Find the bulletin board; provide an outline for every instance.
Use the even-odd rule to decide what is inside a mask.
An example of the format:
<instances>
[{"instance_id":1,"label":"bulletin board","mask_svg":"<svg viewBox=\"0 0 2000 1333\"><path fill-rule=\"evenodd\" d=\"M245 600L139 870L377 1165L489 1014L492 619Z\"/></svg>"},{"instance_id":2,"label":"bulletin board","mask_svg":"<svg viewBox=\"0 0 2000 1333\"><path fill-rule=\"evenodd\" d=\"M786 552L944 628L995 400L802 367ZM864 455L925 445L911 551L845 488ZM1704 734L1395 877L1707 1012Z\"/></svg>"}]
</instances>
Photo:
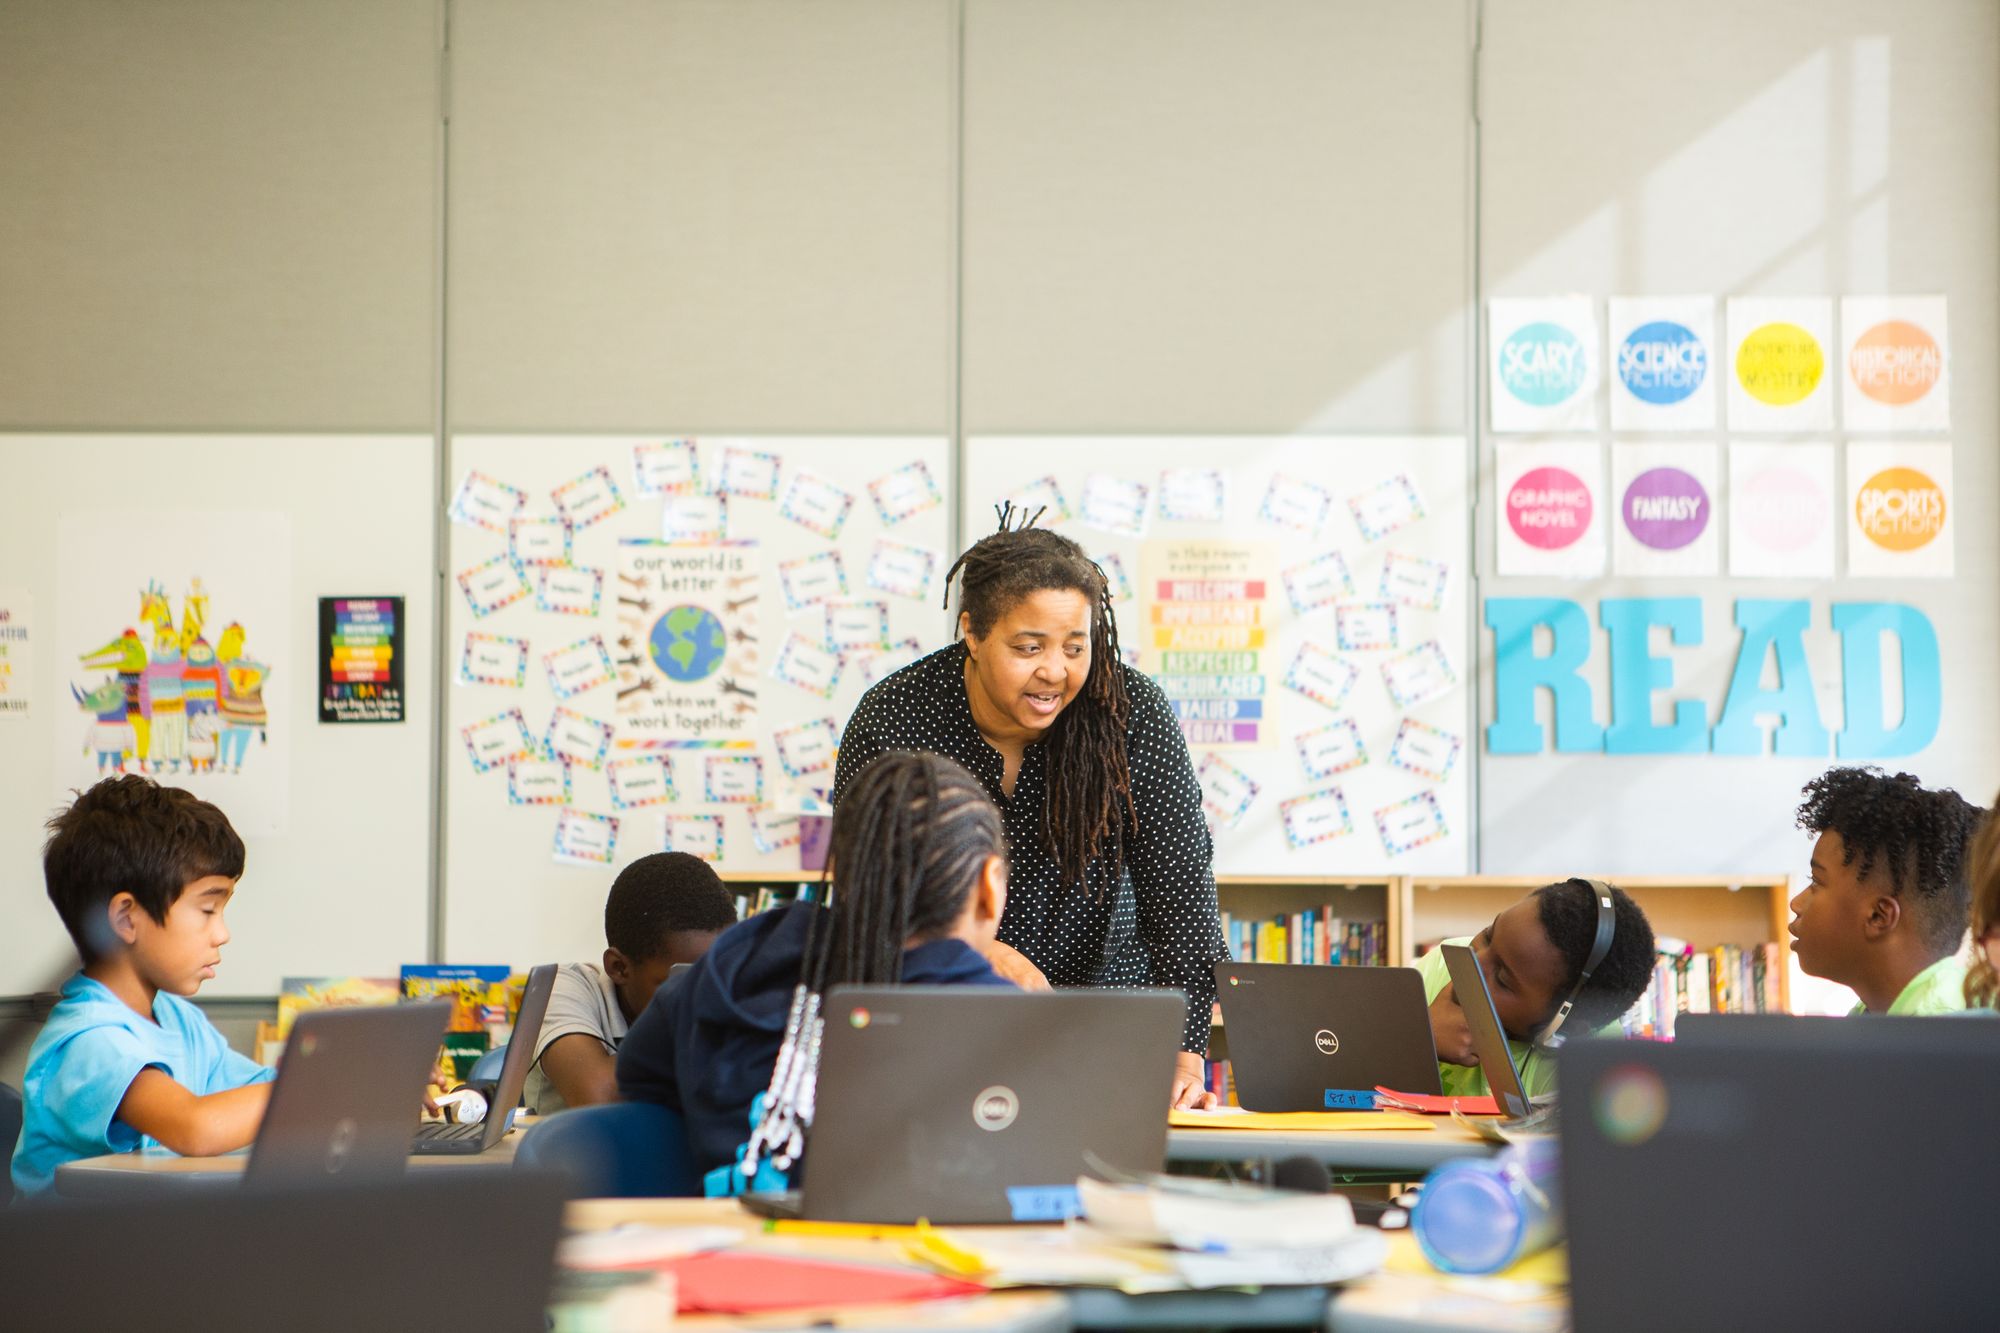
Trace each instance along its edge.
<instances>
[{"instance_id":1,"label":"bulletin board","mask_svg":"<svg viewBox=\"0 0 2000 1333\"><path fill-rule=\"evenodd\" d=\"M988 436L967 440L962 534L968 543L994 528L994 504L1011 499L1082 544L1105 569L1112 586L1123 654L1162 686L1179 717L1203 788L1218 874L1286 876L1464 872L1468 868L1469 796L1466 443L1455 437L1118 437Z\"/></svg>"},{"instance_id":2,"label":"bulletin board","mask_svg":"<svg viewBox=\"0 0 2000 1333\"><path fill-rule=\"evenodd\" d=\"M802 817L830 786L840 733L855 703L873 681L945 642L940 581L949 562L951 454L943 437L699 437L669 435L457 436L452 441L447 508L446 888L443 956L466 960L593 956L602 949L602 901L617 868L653 851L687 850L728 871L798 871Z\"/></svg>"}]
</instances>

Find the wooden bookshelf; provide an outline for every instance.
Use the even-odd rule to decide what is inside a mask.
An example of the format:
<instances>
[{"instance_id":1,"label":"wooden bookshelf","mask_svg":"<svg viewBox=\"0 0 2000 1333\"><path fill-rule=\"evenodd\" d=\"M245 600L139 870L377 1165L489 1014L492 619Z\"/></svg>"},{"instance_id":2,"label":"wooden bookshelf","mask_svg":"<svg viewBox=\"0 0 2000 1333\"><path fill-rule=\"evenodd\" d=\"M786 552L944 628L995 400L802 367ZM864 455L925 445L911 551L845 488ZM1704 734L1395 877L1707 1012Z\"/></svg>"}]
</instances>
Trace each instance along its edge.
<instances>
[{"instance_id":1,"label":"wooden bookshelf","mask_svg":"<svg viewBox=\"0 0 2000 1333\"><path fill-rule=\"evenodd\" d=\"M1609 877L1644 910L1656 934L1683 938L1698 949L1727 944L1745 946L1788 942L1789 901L1794 891L1789 876L1698 877ZM1402 921L1400 933L1392 929L1391 940L1401 942L1402 952L1392 954L1392 961L1408 966L1415 960L1418 946L1446 938L1479 933L1499 911L1550 881L1545 878L1510 876L1408 877L1399 883L1400 900L1392 917ZM1786 1012L1792 1007L1788 953L1781 949L1779 997Z\"/></svg>"}]
</instances>

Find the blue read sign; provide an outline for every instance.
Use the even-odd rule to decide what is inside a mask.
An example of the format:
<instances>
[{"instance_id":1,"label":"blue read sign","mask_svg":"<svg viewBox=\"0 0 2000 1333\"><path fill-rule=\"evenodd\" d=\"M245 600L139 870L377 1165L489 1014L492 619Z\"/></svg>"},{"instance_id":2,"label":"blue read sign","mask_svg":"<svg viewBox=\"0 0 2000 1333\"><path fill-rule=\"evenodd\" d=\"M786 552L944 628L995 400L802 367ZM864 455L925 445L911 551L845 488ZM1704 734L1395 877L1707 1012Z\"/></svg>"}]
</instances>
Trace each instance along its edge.
<instances>
[{"instance_id":1,"label":"blue read sign","mask_svg":"<svg viewBox=\"0 0 2000 1333\"><path fill-rule=\"evenodd\" d=\"M1554 748L1557 752L1760 755L1766 750L1760 716L1777 718L1771 749L1784 757L1836 756L1847 760L1913 755L1935 739L1941 719L1941 666L1936 629L1921 611L1900 603L1852 602L1831 604L1831 627L1841 640L1843 728L1835 735L1822 722L1803 640L1813 611L1806 600L1738 599L1733 618L1742 638L1720 715L1711 728L1704 700L1676 699L1670 724L1653 722L1653 695L1673 685L1673 662L1650 649L1651 627L1664 626L1671 644L1690 648L1703 642L1703 601L1700 597L1602 599L1598 614L1609 648L1610 725L1596 723L1593 690L1580 671L1593 652L1594 633L1582 605L1560 598L1494 597L1484 602L1484 623L1495 635L1494 713L1485 735L1489 754L1538 754L1544 749L1545 729L1535 718L1535 692L1547 688L1553 699ZM1887 634L1901 653L1901 720L1886 726L1881 644ZM1535 653L1536 630L1545 627L1553 639L1549 653ZM1777 685L1762 685L1765 663L1775 654Z\"/></svg>"}]
</instances>

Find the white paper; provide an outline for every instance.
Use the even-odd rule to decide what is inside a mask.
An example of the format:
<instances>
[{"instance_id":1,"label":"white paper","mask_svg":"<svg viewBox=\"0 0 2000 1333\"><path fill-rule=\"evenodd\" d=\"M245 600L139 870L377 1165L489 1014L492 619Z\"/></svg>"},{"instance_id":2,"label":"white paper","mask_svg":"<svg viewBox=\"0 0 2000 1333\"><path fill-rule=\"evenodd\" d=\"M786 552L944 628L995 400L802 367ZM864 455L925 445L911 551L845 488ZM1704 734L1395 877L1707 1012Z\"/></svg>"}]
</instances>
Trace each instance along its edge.
<instances>
[{"instance_id":1,"label":"white paper","mask_svg":"<svg viewBox=\"0 0 2000 1333\"><path fill-rule=\"evenodd\" d=\"M1599 446L1594 441L1502 443L1496 443L1496 496L1497 572L1501 577L1530 576L1594 579L1604 572L1606 517Z\"/></svg>"},{"instance_id":2,"label":"white paper","mask_svg":"<svg viewBox=\"0 0 2000 1333\"><path fill-rule=\"evenodd\" d=\"M1834 448L1828 443L1773 444L1736 441L1729 445L1729 485L1726 505L1728 529L1729 572L1732 577L1832 578L1835 564L1835 526L1838 504L1835 491Z\"/></svg>"},{"instance_id":3,"label":"white paper","mask_svg":"<svg viewBox=\"0 0 2000 1333\"><path fill-rule=\"evenodd\" d=\"M1613 569L1620 576L1651 577L1698 577L1719 572L1721 517L1716 511L1720 494L1720 473L1716 445L1711 442L1662 444L1613 443L1612 449L1613 479L1611 494L1619 506L1613 526Z\"/></svg>"},{"instance_id":4,"label":"white paper","mask_svg":"<svg viewBox=\"0 0 2000 1333\"><path fill-rule=\"evenodd\" d=\"M1611 427L1615 430L1678 431L1711 431L1716 425L1716 380L1715 297L1705 295L1677 297L1612 297L1609 301L1608 340Z\"/></svg>"},{"instance_id":5,"label":"white paper","mask_svg":"<svg viewBox=\"0 0 2000 1333\"><path fill-rule=\"evenodd\" d=\"M1591 430L1598 425L1599 334L1593 298L1581 296L1536 299L1496 299L1488 302L1489 372L1492 429L1497 432Z\"/></svg>"},{"instance_id":6,"label":"white paper","mask_svg":"<svg viewBox=\"0 0 2000 1333\"><path fill-rule=\"evenodd\" d=\"M1949 346L1946 297L1939 295L1904 297L1846 297L1841 301L1842 367L1842 418L1849 431L1940 431L1950 428Z\"/></svg>"},{"instance_id":7,"label":"white paper","mask_svg":"<svg viewBox=\"0 0 2000 1333\"><path fill-rule=\"evenodd\" d=\"M17 588L0 589L0 720L27 717L33 693L33 599L26 590Z\"/></svg>"},{"instance_id":8,"label":"white paper","mask_svg":"<svg viewBox=\"0 0 2000 1333\"><path fill-rule=\"evenodd\" d=\"M1838 369L1833 365L1832 302L1829 298L1731 298L1728 303L1728 427L1733 431L1784 432L1823 431L1833 426L1833 381Z\"/></svg>"},{"instance_id":9,"label":"white paper","mask_svg":"<svg viewBox=\"0 0 2000 1333\"><path fill-rule=\"evenodd\" d=\"M1848 443L1846 461L1848 575L1863 578L1945 578L1953 575L1956 498L1953 493L1952 446L1944 442Z\"/></svg>"}]
</instances>

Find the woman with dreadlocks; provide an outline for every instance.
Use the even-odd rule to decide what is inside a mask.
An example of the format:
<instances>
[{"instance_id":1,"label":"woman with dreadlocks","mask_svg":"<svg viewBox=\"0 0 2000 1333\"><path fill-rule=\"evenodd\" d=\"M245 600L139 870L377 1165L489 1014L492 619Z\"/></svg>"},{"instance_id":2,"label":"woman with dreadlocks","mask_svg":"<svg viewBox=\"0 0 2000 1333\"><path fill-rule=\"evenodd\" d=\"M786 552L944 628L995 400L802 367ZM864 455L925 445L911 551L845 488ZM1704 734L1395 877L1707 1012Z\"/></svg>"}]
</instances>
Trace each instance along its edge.
<instances>
[{"instance_id":1,"label":"woman with dreadlocks","mask_svg":"<svg viewBox=\"0 0 2000 1333\"><path fill-rule=\"evenodd\" d=\"M833 791L836 815L869 760L888 749L918 749L948 755L974 773L1002 814L1010 856L1010 897L996 940L985 952L1000 974L1025 986L1161 986L1181 989L1188 998L1188 1019L1171 1094L1177 1108L1213 1105L1202 1078L1214 997L1212 963L1226 958L1212 873L1212 848L1185 739L1164 695L1150 679L1121 661L1106 576L1075 542L1002 505L999 530L967 549L946 576L959 584L959 641L885 678L863 695L843 733Z\"/></svg>"},{"instance_id":2,"label":"woman with dreadlocks","mask_svg":"<svg viewBox=\"0 0 2000 1333\"><path fill-rule=\"evenodd\" d=\"M1009 986L983 958L1006 906L1008 868L1000 818L975 778L947 757L903 751L883 754L855 775L833 819L824 904L802 902L759 913L725 931L701 960L660 988L631 1028L619 1053L616 1076L623 1099L659 1103L683 1114L694 1159L716 1195L775 1185L756 1179L761 1162L786 1172L799 1156L811 1118L821 998L831 986L897 984Z\"/></svg>"}]
</instances>

